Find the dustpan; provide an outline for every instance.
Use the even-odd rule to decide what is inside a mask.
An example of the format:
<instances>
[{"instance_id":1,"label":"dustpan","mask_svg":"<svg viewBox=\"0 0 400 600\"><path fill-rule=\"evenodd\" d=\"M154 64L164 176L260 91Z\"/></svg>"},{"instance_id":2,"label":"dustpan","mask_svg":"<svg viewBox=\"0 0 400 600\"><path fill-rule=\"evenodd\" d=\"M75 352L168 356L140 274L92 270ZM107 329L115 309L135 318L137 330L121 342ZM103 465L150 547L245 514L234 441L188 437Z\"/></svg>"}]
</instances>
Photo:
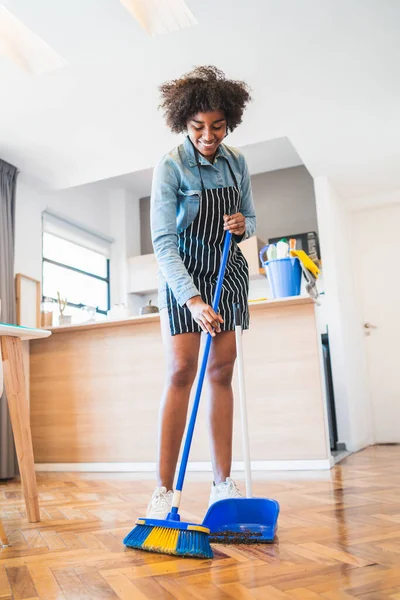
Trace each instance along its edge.
<instances>
[{"instance_id":1,"label":"dustpan","mask_svg":"<svg viewBox=\"0 0 400 600\"><path fill-rule=\"evenodd\" d=\"M246 493L246 498L236 498L220 500L210 506L202 524L210 530L210 541L217 543L253 544L258 543L269 543L273 542L276 532L279 513L279 504L275 499L253 498L252 493L252 484L246 399L244 379L244 369L242 343L242 332L240 308L240 304L234 304L235 322L235 333L237 352L239 388L245 473Z\"/></svg>"}]
</instances>

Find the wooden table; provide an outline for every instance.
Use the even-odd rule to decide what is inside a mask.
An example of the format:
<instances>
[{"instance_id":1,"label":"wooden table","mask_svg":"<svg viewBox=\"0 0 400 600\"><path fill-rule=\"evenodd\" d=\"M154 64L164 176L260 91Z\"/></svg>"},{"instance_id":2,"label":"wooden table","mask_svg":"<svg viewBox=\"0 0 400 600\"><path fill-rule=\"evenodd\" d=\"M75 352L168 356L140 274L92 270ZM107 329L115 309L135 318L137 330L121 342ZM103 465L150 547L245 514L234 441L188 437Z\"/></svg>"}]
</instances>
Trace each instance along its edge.
<instances>
[{"instance_id":1,"label":"wooden table","mask_svg":"<svg viewBox=\"0 0 400 600\"><path fill-rule=\"evenodd\" d=\"M15 444L26 507L28 520L32 523L39 522L40 518L32 442L28 401L26 391L26 385L22 349L22 341L48 337L52 333L45 330L35 329L0 323L0 396L3 390L3 371L4 373L4 381ZM0 544L8 545L7 537L0 520Z\"/></svg>"}]
</instances>

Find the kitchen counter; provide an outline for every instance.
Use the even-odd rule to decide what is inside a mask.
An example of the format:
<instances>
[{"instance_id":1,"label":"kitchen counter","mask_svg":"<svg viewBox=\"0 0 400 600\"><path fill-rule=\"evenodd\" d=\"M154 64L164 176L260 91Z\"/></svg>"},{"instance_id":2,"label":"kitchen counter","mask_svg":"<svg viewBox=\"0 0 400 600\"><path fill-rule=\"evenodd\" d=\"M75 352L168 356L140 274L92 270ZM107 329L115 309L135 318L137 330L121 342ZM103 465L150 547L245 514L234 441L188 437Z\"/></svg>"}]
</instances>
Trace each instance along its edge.
<instances>
[{"instance_id":1,"label":"kitchen counter","mask_svg":"<svg viewBox=\"0 0 400 600\"><path fill-rule=\"evenodd\" d=\"M159 402L164 388L165 363L158 313L117 321L108 321L50 328L53 334L47 341L31 341L30 361L31 420L35 461L47 468L115 470L154 470ZM331 464L321 363L321 350L315 315L315 305L307 296L281 300L250 303L250 328L243 336L252 460L256 468L329 468ZM206 400L204 396L200 407L191 456L192 468L201 469L209 468L209 452L207 439ZM234 461L241 461L240 414L238 408L235 413L233 455Z\"/></svg>"},{"instance_id":2,"label":"kitchen counter","mask_svg":"<svg viewBox=\"0 0 400 600\"><path fill-rule=\"evenodd\" d=\"M63 325L45 328L53 333L91 330L101 328L108 327L125 326L159 321L159 313L153 313L153 314L133 316L126 319L107 320L92 322L84 322L80 324ZM249 303L250 309L252 311L258 308L266 308L271 309L282 305L291 306L309 304L313 303L311 299L308 297L293 297L275 300L269 300Z\"/></svg>"}]
</instances>

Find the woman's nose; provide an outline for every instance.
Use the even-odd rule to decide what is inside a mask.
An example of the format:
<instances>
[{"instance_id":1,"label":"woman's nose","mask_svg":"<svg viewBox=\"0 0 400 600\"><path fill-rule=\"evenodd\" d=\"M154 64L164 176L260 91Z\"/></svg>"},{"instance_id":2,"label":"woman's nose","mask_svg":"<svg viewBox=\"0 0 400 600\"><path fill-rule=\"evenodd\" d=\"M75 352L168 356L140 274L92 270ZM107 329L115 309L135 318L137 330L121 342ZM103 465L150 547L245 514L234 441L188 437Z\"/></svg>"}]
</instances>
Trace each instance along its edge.
<instances>
[{"instance_id":1,"label":"woman's nose","mask_svg":"<svg viewBox=\"0 0 400 600\"><path fill-rule=\"evenodd\" d=\"M205 128L203 132L203 139L206 141L211 141L214 139L214 135L211 129Z\"/></svg>"}]
</instances>

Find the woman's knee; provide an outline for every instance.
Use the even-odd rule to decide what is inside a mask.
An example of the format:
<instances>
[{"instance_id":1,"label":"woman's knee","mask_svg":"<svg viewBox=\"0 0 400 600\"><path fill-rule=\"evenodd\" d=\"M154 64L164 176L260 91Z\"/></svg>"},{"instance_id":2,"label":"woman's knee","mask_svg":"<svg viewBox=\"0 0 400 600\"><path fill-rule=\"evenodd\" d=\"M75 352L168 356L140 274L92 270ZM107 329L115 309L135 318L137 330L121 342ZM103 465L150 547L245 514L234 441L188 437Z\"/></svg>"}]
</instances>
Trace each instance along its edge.
<instances>
[{"instance_id":1,"label":"woman's knee","mask_svg":"<svg viewBox=\"0 0 400 600\"><path fill-rule=\"evenodd\" d=\"M211 384L215 384L226 387L230 386L232 381L234 365L234 360L215 363L210 365L208 372L209 379Z\"/></svg>"},{"instance_id":2,"label":"woman's knee","mask_svg":"<svg viewBox=\"0 0 400 600\"><path fill-rule=\"evenodd\" d=\"M169 368L169 381L171 385L182 388L192 386L196 375L197 362L190 358L181 358L173 361Z\"/></svg>"}]
</instances>

